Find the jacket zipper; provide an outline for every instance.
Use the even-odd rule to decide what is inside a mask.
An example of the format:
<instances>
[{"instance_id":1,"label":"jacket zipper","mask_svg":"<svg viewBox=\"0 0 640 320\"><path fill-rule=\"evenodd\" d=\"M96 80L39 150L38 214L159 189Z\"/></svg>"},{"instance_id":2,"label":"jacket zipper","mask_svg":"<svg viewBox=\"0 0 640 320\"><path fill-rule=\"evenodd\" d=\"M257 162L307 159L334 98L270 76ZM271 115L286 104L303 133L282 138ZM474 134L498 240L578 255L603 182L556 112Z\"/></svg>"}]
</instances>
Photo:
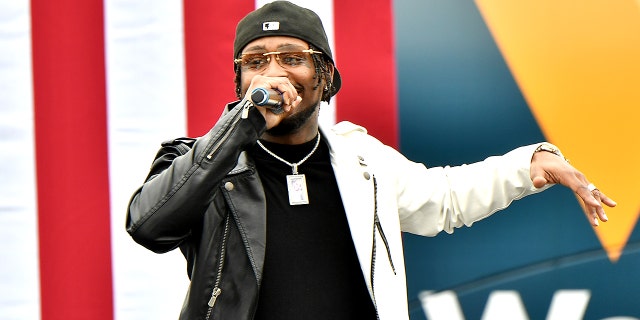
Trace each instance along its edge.
<instances>
[{"instance_id":1,"label":"jacket zipper","mask_svg":"<svg viewBox=\"0 0 640 320\"><path fill-rule=\"evenodd\" d=\"M375 175L372 175L372 179L374 186L374 214L373 237L372 249L371 270L371 274L370 279L371 285L371 289L373 296L373 302L376 313L377 320L380 320L377 303L375 296L374 282L375 268L377 247L376 238L376 229L381 237L385 246L390 264L393 272L397 274L391 255L390 248L388 242L381 225L377 212L377 181Z\"/></svg>"},{"instance_id":2,"label":"jacket zipper","mask_svg":"<svg viewBox=\"0 0 640 320\"><path fill-rule=\"evenodd\" d=\"M391 268L394 273L394 275L397 274L396 271L391 255L390 248L388 242L388 241L385 235L378 217L376 213L375 220L375 225L382 239L386 249Z\"/></svg>"},{"instance_id":3,"label":"jacket zipper","mask_svg":"<svg viewBox=\"0 0 640 320\"><path fill-rule=\"evenodd\" d=\"M376 314L376 320L380 320L377 303L375 295L374 282L375 267L376 259L376 246L375 229L376 227L374 222L373 237L372 252L370 278L372 295L373 297L373 301L374 307Z\"/></svg>"},{"instance_id":4,"label":"jacket zipper","mask_svg":"<svg viewBox=\"0 0 640 320\"><path fill-rule=\"evenodd\" d=\"M222 241L220 248L220 255L214 287L210 300L208 302L208 308L205 320L209 320L218 297L219 297L223 290L220 288L221 278L225 260L226 252L226 248L229 230L230 214L227 214L225 221L225 223Z\"/></svg>"},{"instance_id":5,"label":"jacket zipper","mask_svg":"<svg viewBox=\"0 0 640 320\"><path fill-rule=\"evenodd\" d=\"M208 302L208 308L205 320L209 320L216 302L222 291L220 286L226 253L226 248L229 230L230 214L227 214L225 221L222 243L221 242L220 255L215 282L211 297ZM248 118L249 109L254 105L249 101L244 101L242 107L241 116L237 118L237 115L231 120L232 122L230 126L233 127L242 119ZM228 137L231 134L232 130L227 130L224 135L217 140L216 143L210 152L206 157L207 159L211 160L214 154Z\"/></svg>"},{"instance_id":6,"label":"jacket zipper","mask_svg":"<svg viewBox=\"0 0 640 320\"><path fill-rule=\"evenodd\" d=\"M240 117L234 117L233 121L231 124L232 127L235 126L240 119L244 119L248 118L249 108L254 105L249 101L244 101L243 103L241 115ZM207 154L206 158L210 160L212 159L213 155L219 148L222 144L228 137L231 134L232 130L227 130L224 135L217 141L216 140L216 145L212 148L211 152Z\"/></svg>"}]
</instances>

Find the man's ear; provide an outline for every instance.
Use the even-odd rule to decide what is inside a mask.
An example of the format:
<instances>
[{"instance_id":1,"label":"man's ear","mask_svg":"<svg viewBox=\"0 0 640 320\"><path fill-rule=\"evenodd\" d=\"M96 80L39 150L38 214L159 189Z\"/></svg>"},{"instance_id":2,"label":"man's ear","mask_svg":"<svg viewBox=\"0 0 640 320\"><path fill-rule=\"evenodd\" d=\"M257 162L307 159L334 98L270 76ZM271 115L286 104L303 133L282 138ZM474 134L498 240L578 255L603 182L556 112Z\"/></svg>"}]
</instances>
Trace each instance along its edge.
<instances>
[{"instance_id":1,"label":"man's ear","mask_svg":"<svg viewBox=\"0 0 640 320\"><path fill-rule=\"evenodd\" d=\"M334 63L328 63L328 67L331 77L333 83L333 77L335 68L333 64Z\"/></svg>"},{"instance_id":2,"label":"man's ear","mask_svg":"<svg viewBox=\"0 0 640 320\"><path fill-rule=\"evenodd\" d=\"M334 76L335 66L330 62L327 63L327 68L330 76L331 82L332 84L333 82L333 78ZM325 88L328 84L328 82L326 78L325 81ZM330 87L329 89L331 89Z\"/></svg>"}]
</instances>

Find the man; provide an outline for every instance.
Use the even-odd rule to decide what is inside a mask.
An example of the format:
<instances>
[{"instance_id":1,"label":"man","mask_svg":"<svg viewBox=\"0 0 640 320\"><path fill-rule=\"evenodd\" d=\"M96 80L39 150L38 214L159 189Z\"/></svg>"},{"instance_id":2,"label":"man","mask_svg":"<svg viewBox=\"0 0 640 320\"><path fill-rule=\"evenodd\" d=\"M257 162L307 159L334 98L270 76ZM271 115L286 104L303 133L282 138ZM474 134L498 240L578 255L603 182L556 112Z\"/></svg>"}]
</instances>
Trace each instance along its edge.
<instances>
[{"instance_id":1,"label":"man","mask_svg":"<svg viewBox=\"0 0 640 320\"><path fill-rule=\"evenodd\" d=\"M554 145L543 143L519 148L504 155L466 166L429 168L411 161L367 134L364 128L344 121L332 128L319 128L318 114L321 101L327 101L339 91L341 82L323 26L316 13L284 1L276 1L250 13L237 26L234 48L237 102L228 105L225 113L207 134L197 139L182 138L163 143L145 183L132 197L127 218L127 230L136 242L156 252L166 252L179 247L186 259L191 284L179 319L408 319L408 313L401 231L430 236L472 223L508 206L512 201L543 190L552 184L564 184L583 200L593 225L608 220L600 203L613 207L616 203L593 186L583 174L568 164ZM272 89L284 102L280 108L257 106L250 98L256 88Z\"/></svg>"}]
</instances>

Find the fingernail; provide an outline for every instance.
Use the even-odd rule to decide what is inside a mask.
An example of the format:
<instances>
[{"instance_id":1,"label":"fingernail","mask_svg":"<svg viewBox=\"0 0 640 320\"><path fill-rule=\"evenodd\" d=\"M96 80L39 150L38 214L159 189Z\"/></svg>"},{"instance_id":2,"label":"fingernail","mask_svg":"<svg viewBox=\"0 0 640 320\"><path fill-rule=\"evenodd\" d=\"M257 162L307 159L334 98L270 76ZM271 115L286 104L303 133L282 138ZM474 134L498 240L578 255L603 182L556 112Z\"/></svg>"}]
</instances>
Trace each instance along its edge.
<instances>
[{"instance_id":1,"label":"fingernail","mask_svg":"<svg viewBox=\"0 0 640 320\"><path fill-rule=\"evenodd\" d=\"M593 219L595 227L596 226L598 226L599 225L598 218L597 217Z\"/></svg>"},{"instance_id":2,"label":"fingernail","mask_svg":"<svg viewBox=\"0 0 640 320\"><path fill-rule=\"evenodd\" d=\"M603 215L603 219L604 221L608 221L608 218L606 214L604 212Z\"/></svg>"}]
</instances>

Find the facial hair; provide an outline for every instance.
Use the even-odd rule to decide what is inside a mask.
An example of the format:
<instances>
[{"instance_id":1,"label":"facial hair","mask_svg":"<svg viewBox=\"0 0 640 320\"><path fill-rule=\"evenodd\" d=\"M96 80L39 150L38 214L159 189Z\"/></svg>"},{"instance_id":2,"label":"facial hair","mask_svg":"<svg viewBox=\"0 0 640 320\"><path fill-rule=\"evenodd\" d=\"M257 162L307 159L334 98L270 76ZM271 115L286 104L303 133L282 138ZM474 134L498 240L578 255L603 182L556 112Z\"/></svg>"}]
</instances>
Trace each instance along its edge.
<instances>
[{"instance_id":1,"label":"facial hair","mask_svg":"<svg viewBox=\"0 0 640 320\"><path fill-rule=\"evenodd\" d=\"M319 106L320 102L317 103L300 112L290 116L282 120L278 125L265 131L270 135L275 136L284 136L295 133L302 128L307 121L311 118L316 110Z\"/></svg>"},{"instance_id":2,"label":"facial hair","mask_svg":"<svg viewBox=\"0 0 640 320\"><path fill-rule=\"evenodd\" d=\"M273 136L284 136L298 132L314 114L319 107L321 101L318 99L315 103L304 110L300 112L294 114L282 120L278 125L266 130L266 133Z\"/></svg>"}]
</instances>

